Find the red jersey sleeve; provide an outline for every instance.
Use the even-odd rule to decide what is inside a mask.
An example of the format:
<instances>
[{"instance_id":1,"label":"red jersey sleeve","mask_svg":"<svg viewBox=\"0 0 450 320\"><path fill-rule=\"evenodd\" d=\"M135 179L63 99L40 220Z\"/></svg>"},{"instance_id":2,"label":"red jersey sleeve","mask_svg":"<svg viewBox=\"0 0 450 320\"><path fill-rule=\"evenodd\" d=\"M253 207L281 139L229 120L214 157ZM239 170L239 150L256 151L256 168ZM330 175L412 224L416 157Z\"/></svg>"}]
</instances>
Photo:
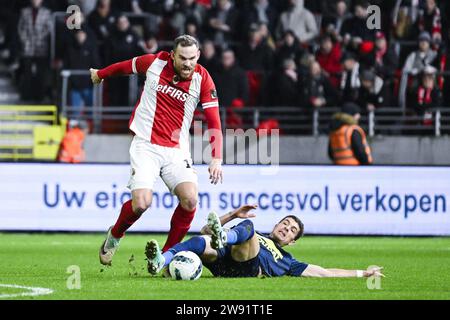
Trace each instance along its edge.
<instances>
[{"instance_id":1,"label":"red jersey sleeve","mask_svg":"<svg viewBox=\"0 0 450 320\"><path fill-rule=\"evenodd\" d=\"M204 69L204 74L202 78L201 88L200 101L201 104L203 109L205 109L215 107L219 107L219 104L217 92L215 85L209 73Z\"/></svg>"},{"instance_id":2,"label":"red jersey sleeve","mask_svg":"<svg viewBox=\"0 0 450 320\"><path fill-rule=\"evenodd\" d=\"M207 71L203 69L200 98L200 102L204 111L205 116L208 127L208 130L210 138L210 143L212 150L212 157L222 159L222 153L223 139L221 125L219 110L219 103L216 88L214 83L211 77Z\"/></svg>"},{"instance_id":3,"label":"red jersey sleeve","mask_svg":"<svg viewBox=\"0 0 450 320\"><path fill-rule=\"evenodd\" d=\"M138 74L145 74L147 70L155 59L157 55L149 54L141 56L132 59L116 63L98 71L98 75L102 80L109 77L125 75L129 75L133 73Z\"/></svg>"},{"instance_id":4,"label":"red jersey sleeve","mask_svg":"<svg viewBox=\"0 0 450 320\"><path fill-rule=\"evenodd\" d=\"M147 54L142 56L136 57L132 59L132 72L135 74L145 74L152 63L156 58L157 56L153 54Z\"/></svg>"}]
</instances>

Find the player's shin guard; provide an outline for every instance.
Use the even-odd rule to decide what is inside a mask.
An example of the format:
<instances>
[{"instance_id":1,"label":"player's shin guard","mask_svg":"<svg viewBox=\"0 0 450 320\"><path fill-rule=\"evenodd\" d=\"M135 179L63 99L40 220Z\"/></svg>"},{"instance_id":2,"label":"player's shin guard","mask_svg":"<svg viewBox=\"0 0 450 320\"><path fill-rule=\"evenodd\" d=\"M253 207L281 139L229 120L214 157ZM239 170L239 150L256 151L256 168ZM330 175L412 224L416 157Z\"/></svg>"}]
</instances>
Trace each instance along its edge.
<instances>
[{"instance_id":1,"label":"player's shin guard","mask_svg":"<svg viewBox=\"0 0 450 320\"><path fill-rule=\"evenodd\" d=\"M206 242L204 238L200 236L196 236L186 241L177 244L164 253L163 255L165 258L165 262L164 266L167 266L170 262L175 254L182 251L191 251L195 253L199 256L201 256L205 250L206 246Z\"/></svg>"},{"instance_id":2,"label":"player's shin guard","mask_svg":"<svg viewBox=\"0 0 450 320\"><path fill-rule=\"evenodd\" d=\"M253 237L254 233L254 227L252 221L248 220L244 220L232 229L227 233L227 243L228 245L239 244L243 243L247 241Z\"/></svg>"},{"instance_id":3,"label":"player's shin guard","mask_svg":"<svg viewBox=\"0 0 450 320\"><path fill-rule=\"evenodd\" d=\"M116 222L111 231L112 236L115 238L122 238L124 235L125 231L129 229L140 217L140 215L138 215L133 212L132 205L132 200L129 200L123 204L119 217Z\"/></svg>"},{"instance_id":4,"label":"player's shin guard","mask_svg":"<svg viewBox=\"0 0 450 320\"><path fill-rule=\"evenodd\" d=\"M193 211L188 211L179 204L176 209L172 217L171 222L171 228L167 239L162 251L165 252L176 244L182 241L182 240L187 233L190 227L190 226L195 214L196 210L195 208Z\"/></svg>"}]
</instances>

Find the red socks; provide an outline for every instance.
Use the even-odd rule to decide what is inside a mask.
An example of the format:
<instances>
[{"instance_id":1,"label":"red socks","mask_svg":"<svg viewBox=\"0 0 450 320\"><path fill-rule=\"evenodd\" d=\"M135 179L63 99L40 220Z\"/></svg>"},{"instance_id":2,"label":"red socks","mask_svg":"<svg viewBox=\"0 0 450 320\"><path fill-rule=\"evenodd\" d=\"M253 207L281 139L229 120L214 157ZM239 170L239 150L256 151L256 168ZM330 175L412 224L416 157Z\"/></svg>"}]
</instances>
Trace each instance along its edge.
<instances>
[{"instance_id":1,"label":"red socks","mask_svg":"<svg viewBox=\"0 0 450 320\"><path fill-rule=\"evenodd\" d=\"M125 231L129 229L140 217L140 215L138 215L133 212L132 205L132 200L129 200L123 204L119 217L117 221L111 231L112 236L115 238L122 238L124 235Z\"/></svg>"},{"instance_id":2,"label":"red socks","mask_svg":"<svg viewBox=\"0 0 450 320\"><path fill-rule=\"evenodd\" d=\"M162 250L164 252L166 251L182 240L187 233L190 227L192 221L194 217L196 210L190 211L185 210L179 203L172 217L171 222L171 228L168 237L164 246Z\"/></svg>"},{"instance_id":3,"label":"red socks","mask_svg":"<svg viewBox=\"0 0 450 320\"><path fill-rule=\"evenodd\" d=\"M163 253L182 240L188 231L195 214L196 210L190 211L185 210L179 203L171 219L171 228L166 242L163 248ZM110 233L116 238L122 238L126 230L127 230L141 217L132 211L132 201L130 200L123 204L120 215Z\"/></svg>"}]
</instances>

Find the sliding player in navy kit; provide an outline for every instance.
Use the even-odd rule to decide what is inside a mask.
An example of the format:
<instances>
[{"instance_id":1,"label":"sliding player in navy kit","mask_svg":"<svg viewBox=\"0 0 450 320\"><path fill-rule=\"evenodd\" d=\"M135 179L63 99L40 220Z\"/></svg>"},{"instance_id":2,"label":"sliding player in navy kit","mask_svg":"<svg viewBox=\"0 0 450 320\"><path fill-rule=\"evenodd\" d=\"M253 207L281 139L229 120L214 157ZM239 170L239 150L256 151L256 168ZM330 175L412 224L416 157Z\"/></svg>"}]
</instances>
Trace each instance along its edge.
<instances>
[{"instance_id":1,"label":"sliding player in navy kit","mask_svg":"<svg viewBox=\"0 0 450 320\"><path fill-rule=\"evenodd\" d=\"M214 276L221 277L255 277L263 275L272 277L285 276L320 277L359 277L384 276L381 272L381 266L365 270L328 269L315 265L300 262L282 248L292 244L303 235L304 226L300 219L292 215L287 216L277 223L269 235L264 235L254 231L253 223L248 219L256 216L249 211L256 209L256 205L245 205L219 218L215 212L211 212L208 217L208 224L202 228L202 236L196 236L184 242L177 244L162 254L156 241L152 240L147 243L145 252L147 257L149 273L155 275L168 265L175 254L181 251L192 251L200 257L205 267L209 269ZM227 231L221 226L236 218L246 219Z\"/></svg>"}]
</instances>

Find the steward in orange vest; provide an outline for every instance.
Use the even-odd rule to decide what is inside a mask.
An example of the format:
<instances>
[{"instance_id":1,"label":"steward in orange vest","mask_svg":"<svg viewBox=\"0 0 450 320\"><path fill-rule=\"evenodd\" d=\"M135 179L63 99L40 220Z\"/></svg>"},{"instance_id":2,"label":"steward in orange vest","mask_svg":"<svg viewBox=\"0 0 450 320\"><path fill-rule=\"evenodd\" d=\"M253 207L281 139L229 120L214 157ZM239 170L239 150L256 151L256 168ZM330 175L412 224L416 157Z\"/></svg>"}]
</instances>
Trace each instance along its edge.
<instances>
[{"instance_id":1,"label":"steward in orange vest","mask_svg":"<svg viewBox=\"0 0 450 320\"><path fill-rule=\"evenodd\" d=\"M81 124L77 121L71 120L69 123L68 129L61 143L58 159L60 162L75 163L79 163L85 161L85 152L83 148L85 137L87 133L87 129Z\"/></svg>"},{"instance_id":2,"label":"steward in orange vest","mask_svg":"<svg viewBox=\"0 0 450 320\"><path fill-rule=\"evenodd\" d=\"M330 125L330 129L328 153L331 160L338 165L367 165L373 162L370 148L367 142L365 133L358 123L360 116L359 107L353 103L346 103L342 108L342 112L334 114Z\"/></svg>"}]
</instances>

